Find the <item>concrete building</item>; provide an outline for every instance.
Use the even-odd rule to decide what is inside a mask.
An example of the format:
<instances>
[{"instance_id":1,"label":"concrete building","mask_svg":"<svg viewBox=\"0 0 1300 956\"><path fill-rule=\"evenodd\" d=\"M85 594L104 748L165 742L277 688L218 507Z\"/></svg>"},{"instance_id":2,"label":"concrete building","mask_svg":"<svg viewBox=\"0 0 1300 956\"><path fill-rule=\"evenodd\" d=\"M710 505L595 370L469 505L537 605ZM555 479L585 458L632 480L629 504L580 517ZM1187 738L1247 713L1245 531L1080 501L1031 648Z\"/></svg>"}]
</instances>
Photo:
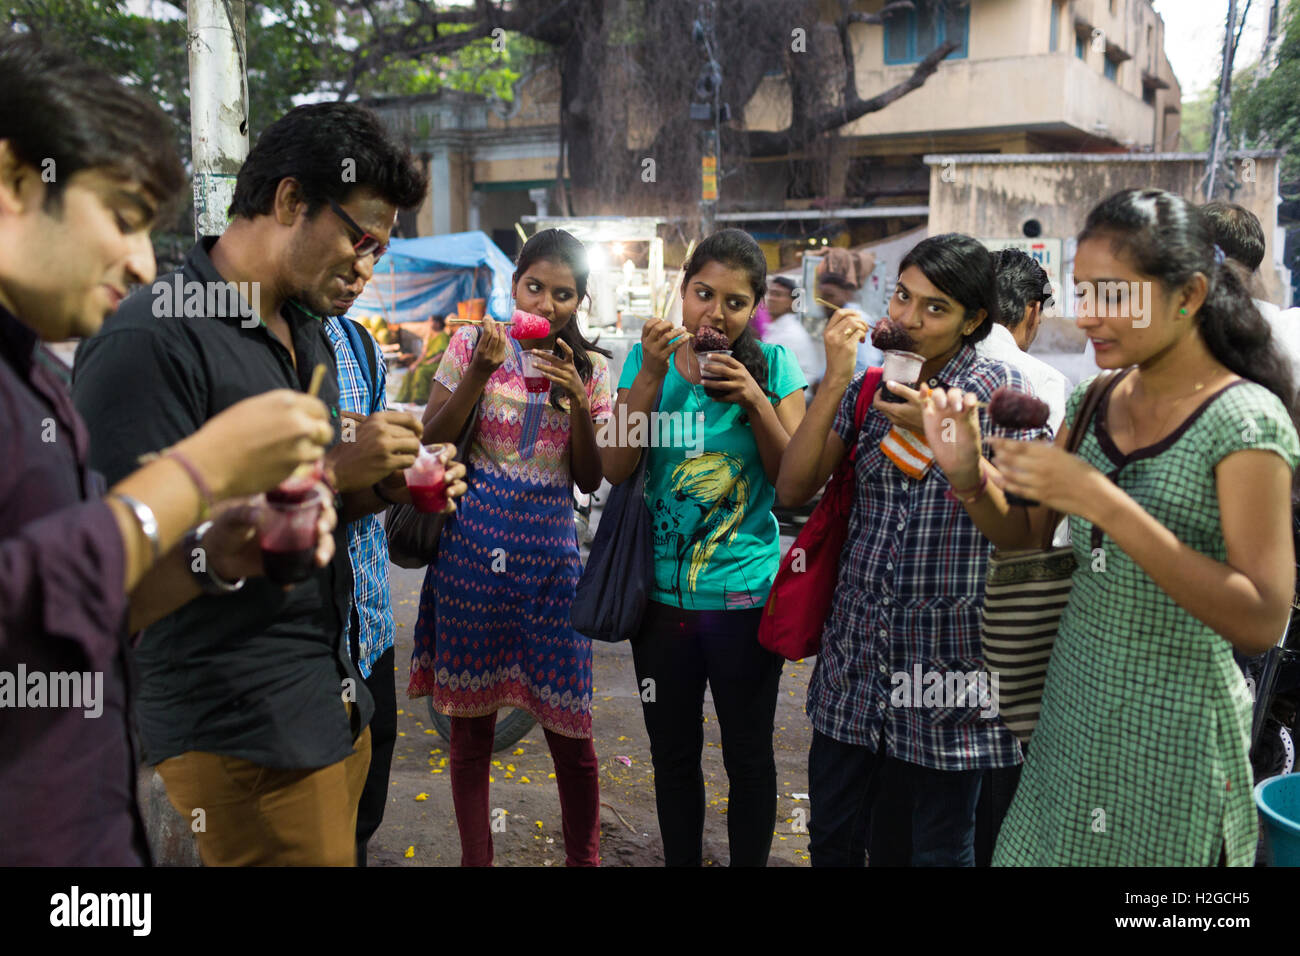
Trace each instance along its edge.
<instances>
[{"instance_id":1,"label":"concrete building","mask_svg":"<svg viewBox=\"0 0 1300 956\"><path fill-rule=\"evenodd\" d=\"M918 11L893 17L883 26L854 27L858 90L864 99L904 81L923 57L951 38L962 44L923 85L881 111L868 114L841 129L832 154L827 194L862 209L844 218L842 244L859 244L924 223L932 176L923 159L926 154L1125 152L1165 152L1176 148L1180 125L1180 87L1164 54L1164 23L1147 0L979 0L961 8L953 4L945 18ZM825 208L823 200L789 201L790 165L799 179L799 156L786 161L756 164L742 204L722 198L734 221L772 230L780 220L760 217L760 211L802 206ZM744 110L745 121L753 129L778 130L789 124L791 104L785 76L771 76ZM878 12L887 0L865 0L858 5L864 12ZM890 205L914 207L895 218L884 214Z\"/></svg>"},{"instance_id":2,"label":"concrete building","mask_svg":"<svg viewBox=\"0 0 1300 956\"><path fill-rule=\"evenodd\" d=\"M1120 189L1154 187L1176 193L1196 203L1203 200L1200 184L1205 171L1206 154L1154 153L1150 154L1076 154L926 155L925 160L930 168L929 233L964 232L985 240L1013 240L1044 260L1054 282L1059 278L1064 289L1057 302L1066 317L1074 315L1070 291L1075 238L1089 210L1097 203ZM1282 263L1284 237L1277 220L1281 152L1254 150L1230 154L1243 185L1231 198L1259 217L1266 240L1266 254L1260 269L1261 297L1280 305L1290 306L1290 273ZM1083 337L1069 320L1046 324L1040 337L1043 350L1082 349Z\"/></svg>"}]
</instances>

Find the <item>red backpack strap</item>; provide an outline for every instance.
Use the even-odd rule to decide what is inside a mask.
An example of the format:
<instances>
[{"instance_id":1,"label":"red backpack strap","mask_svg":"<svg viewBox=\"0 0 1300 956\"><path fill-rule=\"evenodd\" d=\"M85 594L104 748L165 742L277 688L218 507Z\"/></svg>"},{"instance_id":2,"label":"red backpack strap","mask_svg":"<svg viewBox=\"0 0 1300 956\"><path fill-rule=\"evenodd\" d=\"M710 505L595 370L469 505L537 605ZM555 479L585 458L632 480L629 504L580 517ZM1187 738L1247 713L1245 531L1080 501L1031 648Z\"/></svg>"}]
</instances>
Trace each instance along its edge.
<instances>
[{"instance_id":1,"label":"red backpack strap","mask_svg":"<svg viewBox=\"0 0 1300 956\"><path fill-rule=\"evenodd\" d=\"M870 367L865 373L861 389L857 397L855 408L855 433L860 432L877 390L881 382L883 374L883 369L879 367ZM857 444L855 440L850 450L850 460L856 458Z\"/></svg>"}]
</instances>

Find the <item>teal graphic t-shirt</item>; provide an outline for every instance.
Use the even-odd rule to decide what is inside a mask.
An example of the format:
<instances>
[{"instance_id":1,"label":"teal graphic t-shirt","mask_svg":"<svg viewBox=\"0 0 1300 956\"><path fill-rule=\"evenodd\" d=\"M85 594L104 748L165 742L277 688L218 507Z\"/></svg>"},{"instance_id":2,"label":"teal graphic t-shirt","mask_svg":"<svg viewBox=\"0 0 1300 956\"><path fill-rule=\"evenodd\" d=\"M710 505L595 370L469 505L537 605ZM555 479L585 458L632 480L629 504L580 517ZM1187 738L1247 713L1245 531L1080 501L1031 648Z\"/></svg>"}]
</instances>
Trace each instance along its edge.
<instances>
[{"instance_id":1,"label":"teal graphic t-shirt","mask_svg":"<svg viewBox=\"0 0 1300 956\"><path fill-rule=\"evenodd\" d=\"M653 524L656 584L651 600L688 609L744 609L764 604L780 560L778 522L772 512L776 492L764 473L759 451L750 424L738 421L744 411L736 404L715 401L685 380L670 361L658 414L649 423L614 421L633 444L650 444L645 480L645 498ZM759 343L769 366L767 390L780 399L805 387L806 381L792 353L786 347ZM630 350L617 387L629 389L642 364L642 345ZM636 437L638 424L644 437Z\"/></svg>"}]
</instances>

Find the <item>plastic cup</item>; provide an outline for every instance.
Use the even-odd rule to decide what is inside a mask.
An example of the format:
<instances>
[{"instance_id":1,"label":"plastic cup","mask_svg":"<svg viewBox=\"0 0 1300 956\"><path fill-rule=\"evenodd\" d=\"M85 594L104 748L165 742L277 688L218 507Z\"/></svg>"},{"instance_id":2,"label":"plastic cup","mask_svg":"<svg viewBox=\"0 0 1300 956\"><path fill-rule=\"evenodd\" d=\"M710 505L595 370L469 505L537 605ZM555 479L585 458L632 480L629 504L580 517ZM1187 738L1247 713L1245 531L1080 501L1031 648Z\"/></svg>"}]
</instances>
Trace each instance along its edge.
<instances>
[{"instance_id":1,"label":"plastic cup","mask_svg":"<svg viewBox=\"0 0 1300 956\"><path fill-rule=\"evenodd\" d=\"M716 399L720 396L717 390L710 388L708 383L724 376L710 374L709 370L715 357L732 356L732 350L716 350L697 353L697 357L699 361L701 383L706 396Z\"/></svg>"},{"instance_id":2,"label":"plastic cup","mask_svg":"<svg viewBox=\"0 0 1300 956\"><path fill-rule=\"evenodd\" d=\"M904 403L905 399L884 387L883 383L894 381L912 388L918 388L921 369L924 363L924 356L908 351L886 351L883 356L882 399L887 402Z\"/></svg>"},{"instance_id":3,"label":"plastic cup","mask_svg":"<svg viewBox=\"0 0 1300 956\"><path fill-rule=\"evenodd\" d=\"M444 454L446 446L441 443L422 447L415 463L404 471L407 488L410 493L413 505L419 513L440 513L447 507L447 501Z\"/></svg>"},{"instance_id":4,"label":"plastic cup","mask_svg":"<svg viewBox=\"0 0 1300 956\"><path fill-rule=\"evenodd\" d=\"M523 350L522 355L522 368L527 392L535 394L550 392L551 381L541 373L540 369L544 360L539 361L529 350Z\"/></svg>"},{"instance_id":5,"label":"plastic cup","mask_svg":"<svg viewBox=\"0 0 1300 956\"><path fill-rule=\"evenodd\" d=\"M715 358L724 356L729 357L733 354L731 350L717 350L697 353L700 362L701 376L702 379L718 378L723 376L707 374L709 367Z\"/></svg>"},{"instance_id":6,"label":"plastic cup","mask_svg":"<svg viewBox=\"0 0 1300 956\"><path fill-rule=\"evenodd\" d=\"M276 489L266 493L266 507L259 522L258 531L264 570L268 580L281 585L298 583L310 577L315 570L316 529L322 507L319 495L314 486L307 491L288 491Z\"/></svg>"}]
</instances>

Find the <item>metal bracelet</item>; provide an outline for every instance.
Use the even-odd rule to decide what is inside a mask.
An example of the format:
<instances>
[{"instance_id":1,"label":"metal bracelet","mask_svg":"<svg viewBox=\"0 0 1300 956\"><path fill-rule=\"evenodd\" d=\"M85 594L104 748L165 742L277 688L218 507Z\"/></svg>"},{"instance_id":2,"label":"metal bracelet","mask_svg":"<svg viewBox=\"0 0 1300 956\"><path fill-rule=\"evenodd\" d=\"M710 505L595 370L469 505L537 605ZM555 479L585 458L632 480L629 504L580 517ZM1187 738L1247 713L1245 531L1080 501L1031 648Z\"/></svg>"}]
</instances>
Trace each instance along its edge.
<instances>
[{"instance_id":1,"label":"metal bracelet","mask_svg":"<svg viewBox=\"0 0 1300 956\"><path fill-rule=\"evenodd\" d=\"M212 596L218 596L239 591L245 584L246 578L240 578L232 583L219 576L205 554L204 565L205 571L195 570L191 561L189 565L190 572L203 593ZM187 553L201 546L202 539L214 523L209 519L186 534L185 549Z\"/></svg>"},{"instance_id":2,"label":"metal bracelet","mask_svg":"<svg viewBox=\"0 0 1300 956\"><path fill-rule=\"evenodd\" d=\"M155 515L150 507L132 496L121 493L112 493L107 497L118 499L130 509L142 532L148 540L151 547L153 563L158 561L161 553L159 531L159 525Z\"/></svg>"}]
</instances>

